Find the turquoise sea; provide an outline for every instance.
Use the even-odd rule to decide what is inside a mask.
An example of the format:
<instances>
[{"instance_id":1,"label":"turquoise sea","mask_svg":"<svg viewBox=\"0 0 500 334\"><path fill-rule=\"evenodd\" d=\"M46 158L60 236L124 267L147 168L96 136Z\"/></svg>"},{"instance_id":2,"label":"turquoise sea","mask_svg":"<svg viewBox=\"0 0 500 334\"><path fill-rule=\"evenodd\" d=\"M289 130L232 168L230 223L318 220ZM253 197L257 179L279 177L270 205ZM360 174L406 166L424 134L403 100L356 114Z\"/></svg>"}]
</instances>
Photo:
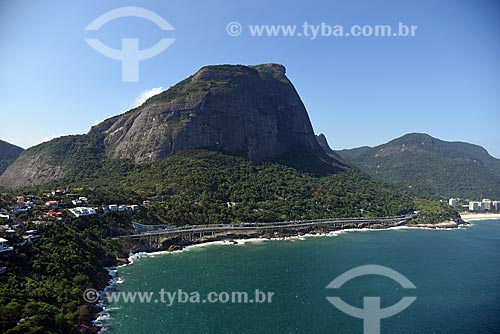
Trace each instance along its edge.
<instances>
[{"instance_id":1,"label":"turquoise sea","mask_svg":"<svg viewBox=\"0 0 500 334\"><path fill-rule=\"evenodd\" d=\"M405 296L417 296L415 302L402 312L381 321L381 333L483 333L500 333L500 220L473 221L471 226L454 230L422 230L410 229L344 232L337 235L299 239L252 242L236 245L212 245L192 248L178 253L151 255L135 260L133 264L117 269L121 283L116 286L115 292L152 292L154 298L149 302L114 302L107 305L109 316L102 321L109 334L169 333L363 333L363 321L343 313L330 304L325 297L338 296L353 306L363 308L363 296L380 296L382 307L390 306ZM274 293L270 303L176 303L169 306L158 299L161 288L170 292L198 292L202 299L210 292L248 292L252 298L256 290ZM350 269L367 264L374 264L389 267L404 275L415 285L416 289L405 289L391 279L376 275L358 277L344 284L339 290L324 289L334 278Z\"/></svg>"}]
</instances>

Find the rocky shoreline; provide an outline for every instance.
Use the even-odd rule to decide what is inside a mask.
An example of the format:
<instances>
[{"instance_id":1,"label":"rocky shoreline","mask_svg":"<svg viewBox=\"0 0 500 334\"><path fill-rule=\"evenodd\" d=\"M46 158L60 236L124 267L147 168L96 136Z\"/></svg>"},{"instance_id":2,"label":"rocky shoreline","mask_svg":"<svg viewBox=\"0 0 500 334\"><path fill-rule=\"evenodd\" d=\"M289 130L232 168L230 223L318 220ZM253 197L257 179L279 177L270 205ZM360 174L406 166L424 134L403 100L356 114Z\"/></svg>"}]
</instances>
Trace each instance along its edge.
<instances>
[{"instance_id":1,"label":"rocky shoreline","mask_svg":"<svg viewBox=\"0 0 500 334\"><path fill-rule=\"evenodd\" d=\"M169 239L157 247L149 247L139 244L127 246L126 253L136 253L143 252L148 253L162 251L172 252L179 251L188 246L196 245L220 241L228 241L237 243L236 240L254 239L275 240L280 240L293 237L316 236L321 236L345 230L385 230L397 227L405 227L435 229L448 229L457 228L462 225L469 225L468 222L460 218L435 224L414 224L410 223L393 226L385 226L381 224L363 225L350 224L343 228L331 228L325 227L317 228L286 229L281 231L263 232L238 232L212 237L205 237L194 240L184 240L177 238ZM127 264L127 259L122 258L117 260L120 264Z\"/></svg>"},{"instance_id":2,"label":"rocky shoreline","mask_svg":"<svg viewBox=\"0 0 500 334\"><path fill-rule=\"evenodd\" d=\"M461 225L469 225L469 223L465 221L459 222L461 223L452 220L434 224L409 224L405 226L412 227L423 228L440 229L444 229L457 228Z\"/></svg>"}]
</instances>

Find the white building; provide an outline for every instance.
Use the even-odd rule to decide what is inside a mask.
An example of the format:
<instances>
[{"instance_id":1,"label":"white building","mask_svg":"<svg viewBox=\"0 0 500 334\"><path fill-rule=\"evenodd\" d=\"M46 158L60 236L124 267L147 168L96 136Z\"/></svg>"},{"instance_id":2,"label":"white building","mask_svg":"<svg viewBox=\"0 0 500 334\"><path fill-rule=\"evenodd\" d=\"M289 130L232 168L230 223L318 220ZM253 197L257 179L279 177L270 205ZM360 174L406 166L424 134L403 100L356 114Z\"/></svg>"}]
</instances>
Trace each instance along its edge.
<instances>
[{"instance_id":1,"label":"white building","mask_svg":"<svg viewBox=\"0 0 500 334\"><path fill-rule=\"evenodd\" d=\"M8 241L9 240L3 239L5 238L0 238L0 250L4 249Z\"/></svg>"},{"instance_id":2,"label":"white building","mask_svg":"<svg viewBox=\"0 0 500 334\"><path fill-rule=\"evenodd\" d=\"M469 211L480 211L481 207L481 202L471 201L469 203Z\"/></svg>"},{"instance_id":3,"label":"white building","mask_svg":"<svg viewBox=\"0 0 500 334\"><path fill-rule=\"evenodd\" d=\"M78 206L76 205L87 204L88 200L87 197L80 197L77 199L72 200L73 205Z\"/></svg>"},{"instance_id":4,"label":"white building","mask_svg":"<svg viewBox=\"0 0 500 334\"><path fill-rule=\"evenodd\" d=\"M13 247L8 247L7 244L8 240L4 239L5 238L0 238L0 252L11 252L13 251Z\"/></svg>"},{"instance_id":5,"label":"white building","mask_svg":"<svg viewBox=\"0 0 500 334\"><path fill-rule=\"evenodd\" d=\"M450 198L448 203L450 203L448 204L454 208L457 206L457 200L454 198Z\"/></svg>"},{"instance_id":6,"label":"white building","mask_svg":"<svg viewBox=\"0 0 500 334\"><path fill-rule=\"evenodd\" d=\"M96 210L94 208L80 207L76 207L68 210L76 216L76 217L92 215L97 214Z\"/></svg>"},{"instance_id":7,"label":"white building","mask_svg":"<svg viewBox=\"0 0 500 334\"><path fill-rule=\"evenodd\" d=\"M488 199L483 199L481 203L481 206L483 210L487 210L489 211L493 210L492 205L492 201Z\"/></svg>"}]
</instances>

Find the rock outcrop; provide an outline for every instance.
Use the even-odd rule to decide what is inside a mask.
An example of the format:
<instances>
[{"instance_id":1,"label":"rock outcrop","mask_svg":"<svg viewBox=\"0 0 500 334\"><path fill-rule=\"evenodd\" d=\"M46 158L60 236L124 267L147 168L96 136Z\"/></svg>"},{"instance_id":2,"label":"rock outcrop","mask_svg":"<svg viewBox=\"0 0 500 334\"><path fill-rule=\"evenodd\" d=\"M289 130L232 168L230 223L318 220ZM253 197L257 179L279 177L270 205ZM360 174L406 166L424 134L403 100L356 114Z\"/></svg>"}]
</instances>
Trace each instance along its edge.
<instances>
[{"instance_id":1,"label":"rock outcrop","mask_svg":"<svg viewBox=\"0 0 500 334\"><path fill-rule=\"evenodd\" d=\"M137 162L152 161L163 158L178 151L201 148L213 149L225 152L243 155L256 162L275 157L298 147L314 150L318 149L310 121L304 106L293 86L285 76L285 68L281 65L267 64L253 67L224 65L203 67L194 75L149 100L136 110L127 113L114 120L104 132L104 142L111 157L131 159Z\"/></svg>"}]
</instances>

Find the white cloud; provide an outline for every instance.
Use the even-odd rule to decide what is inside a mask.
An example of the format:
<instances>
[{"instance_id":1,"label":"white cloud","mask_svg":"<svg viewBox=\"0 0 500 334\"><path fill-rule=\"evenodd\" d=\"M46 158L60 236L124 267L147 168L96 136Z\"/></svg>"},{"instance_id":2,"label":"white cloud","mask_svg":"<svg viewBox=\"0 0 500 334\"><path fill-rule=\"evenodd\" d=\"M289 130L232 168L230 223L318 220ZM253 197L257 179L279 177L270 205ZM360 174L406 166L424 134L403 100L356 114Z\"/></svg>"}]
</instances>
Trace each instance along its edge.
<instances>
[{"instance_id":1,"label":"white cloud","mask_svg":"<svg viewBox=\"0 0 500 334\"><path fill-rule=\"evenodd\" d=\"M134 101L131 106L133 108L137 107L143 104L147 99L164 91L163 87L159 87L153 88L149 90L146 90L140 93L139 95Z\"/></svg>"}]
</instances>

